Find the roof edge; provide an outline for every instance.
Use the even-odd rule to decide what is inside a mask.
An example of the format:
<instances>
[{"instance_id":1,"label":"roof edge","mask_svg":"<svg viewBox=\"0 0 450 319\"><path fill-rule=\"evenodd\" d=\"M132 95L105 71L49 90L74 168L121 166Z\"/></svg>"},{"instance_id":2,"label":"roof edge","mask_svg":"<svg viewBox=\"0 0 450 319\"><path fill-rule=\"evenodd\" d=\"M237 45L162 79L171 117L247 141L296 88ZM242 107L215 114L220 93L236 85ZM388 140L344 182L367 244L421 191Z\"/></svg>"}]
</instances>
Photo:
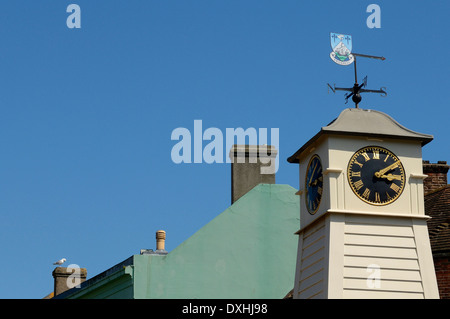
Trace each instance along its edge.
<instances>
[{"instance_id":1,"label":"roof edge","mask_svg":"<svg viewBox=\"0 0 450 319\"><path fill-rule=\"evenodd\" d=\"M290 163L299 163L298 156L323 135L355 136L368 136L382 138L420 141L422 147L429 143L434 139L433 135L420 133L407 128L385 113L380 111L369 109L364 109L346 108L341 112L339 116L332 121L326 126L322 127L320 131L309 140L299 149L295 153L286 159ZM386 133L374 130L374 132L360 131L356 130L356 131L349 130L341 123L346 120L352 119L356 116L365 117L367 118L369 113L377 114L382 117L381 121L385 121L387 127L396 127L405 132L405 135L387 131ZM357 113L359 112L368 112L366 113Z\"/></svg>"},{"instance_id":2,"label":"roof edge","mask_svg":"<svg viewBox=\"0 0 450 319\"><path fill-rule=\"evenodd\" d=\"M125 260L113 266L91 278L81 283L79 288L74 287L65 291L60 294L53 297L53 299L66 299L70 298L74 295L80 293L84 294L84 290L94 287L99 283L106 279L116 275L119 271L123 271L126 266L133 265L134 261L134 254Z\"/></svg>"}]
</instances>

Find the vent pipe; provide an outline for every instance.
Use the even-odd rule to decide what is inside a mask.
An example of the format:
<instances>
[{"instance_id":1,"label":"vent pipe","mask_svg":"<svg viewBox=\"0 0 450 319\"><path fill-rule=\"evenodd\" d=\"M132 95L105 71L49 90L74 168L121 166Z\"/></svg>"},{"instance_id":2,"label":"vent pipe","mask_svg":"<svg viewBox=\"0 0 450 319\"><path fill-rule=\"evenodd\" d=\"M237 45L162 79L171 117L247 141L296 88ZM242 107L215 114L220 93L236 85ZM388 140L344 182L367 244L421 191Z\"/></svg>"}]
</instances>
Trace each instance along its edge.
<instances>
[{"instance_id":1,"label":"vent pipe","mask_svg":"<svg viewBox=\"0 0 450 319\"><path fill-rule=\"evenodd\" d=\"M156 250L159 251L165 251L165 246L166 232L163 230L158 230L156 233Z\"/></svg>"}]
</instances>

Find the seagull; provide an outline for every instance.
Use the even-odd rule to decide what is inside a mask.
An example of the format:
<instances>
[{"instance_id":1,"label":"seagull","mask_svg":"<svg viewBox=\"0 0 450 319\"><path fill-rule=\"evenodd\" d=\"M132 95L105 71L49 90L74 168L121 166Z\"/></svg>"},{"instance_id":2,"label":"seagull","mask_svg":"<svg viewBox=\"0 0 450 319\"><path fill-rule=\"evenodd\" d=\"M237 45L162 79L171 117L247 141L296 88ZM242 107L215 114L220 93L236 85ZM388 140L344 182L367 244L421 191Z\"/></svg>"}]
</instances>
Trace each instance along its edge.
<instances>
[{"instance_id":1,"label":"seagull","mask_svg":"<svg viewBox=\"0 0 450 319\"><path fill-rule=\"evenodd\" d=\"M63 258L59 260L56 262L52 264L54 265L58 265L59 266L63 264L66 260L66 258Z\"/></svg>"}]
</instances>

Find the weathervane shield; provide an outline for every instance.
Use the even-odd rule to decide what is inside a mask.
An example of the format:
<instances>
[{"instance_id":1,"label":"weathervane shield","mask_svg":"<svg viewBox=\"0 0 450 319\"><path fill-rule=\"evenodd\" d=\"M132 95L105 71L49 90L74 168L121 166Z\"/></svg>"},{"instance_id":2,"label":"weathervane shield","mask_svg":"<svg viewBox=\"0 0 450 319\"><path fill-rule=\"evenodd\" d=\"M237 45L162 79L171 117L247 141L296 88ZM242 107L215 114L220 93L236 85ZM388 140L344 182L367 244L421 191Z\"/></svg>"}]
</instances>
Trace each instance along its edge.
<instances>
[{"instance_id":1,"label":"weathervane shield","mask_svg":"<svg viewBox=\"0 0 450 319\"><path fill-rule=\"evenodd\" d=\"M340 34L332 32L330 34L331 46L333 51L330 54L330 58L336 63L340 65L348 65L354 62L354 57L351 53L352 47L352 36L350 35Z\"/></svg>"}]
</instances>

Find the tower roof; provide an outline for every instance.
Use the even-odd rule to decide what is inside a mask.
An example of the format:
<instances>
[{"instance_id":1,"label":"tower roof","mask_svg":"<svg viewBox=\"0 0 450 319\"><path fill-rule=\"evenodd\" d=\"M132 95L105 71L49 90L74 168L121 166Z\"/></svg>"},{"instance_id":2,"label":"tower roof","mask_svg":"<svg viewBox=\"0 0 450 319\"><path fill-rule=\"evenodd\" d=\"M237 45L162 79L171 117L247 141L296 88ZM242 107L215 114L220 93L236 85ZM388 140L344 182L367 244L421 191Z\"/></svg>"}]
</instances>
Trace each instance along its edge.
<instances>
[{"instance_id":1,"label":"tower roof","mask_svg":"<svg viewBox=\"0 0 450 319\"><path fill-rule=\"evenodd\" d=\"M416 132L406 128L400 124L388 115L382 112L374 110L367 110L359 108L348 108L343 110L339 116L329 124L321 129L315 136L306 143L296 152L288 158L288 162L293 163L298 163L299 161L297 157L310 145L320 137L325 134L340 135L363 136L367 136L383 138L396 138L400 139L421 141L423 146L433 140L433 136Z\"/></svg>"}]
</instances>

